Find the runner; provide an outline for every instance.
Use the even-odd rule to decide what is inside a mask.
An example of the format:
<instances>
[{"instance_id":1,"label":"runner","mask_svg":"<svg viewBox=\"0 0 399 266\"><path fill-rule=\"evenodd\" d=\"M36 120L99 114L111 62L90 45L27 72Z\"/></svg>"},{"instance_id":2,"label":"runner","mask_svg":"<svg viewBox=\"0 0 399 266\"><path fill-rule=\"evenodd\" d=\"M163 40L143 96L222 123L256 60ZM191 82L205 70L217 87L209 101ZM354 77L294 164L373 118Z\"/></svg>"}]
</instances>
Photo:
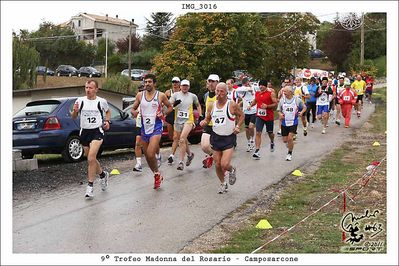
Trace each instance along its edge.
<instances>
[{"instance_id":1,"label":"runner","mask_svg":"<svg viewBox=\"0 0 399 266\"><path fill-rule=\"evenodd\" d=\"M159 149L159 144L163 128L163 124L162 120L163 116L162 108L162 104L167 107L166 115L172 111L172 106L165 95L165 94L156 90L156 77L152 74L147 74L144 78L145 90L136 94L136 99L132 107L132 113L135 118L139 113L138 109L140 105L141 120L142 124L141 131L141 137L145 156L148 164L154 175L154 189L159 189L162 181L163 181L163 177L160 173L158 167L156 155L157 149Z\"/></svg>"},{"instance_id":2,"label":"runner","mask_svg":"<svg viewBox=\"0 0 399 266\"><path fill-rule=\"evenodd\" d=\"M236 89L237 96L242 100L242 105L243 111L245 115L245 123L247 143L247 152L252 151L255 147L255 143L254 139L255 131L256 109L255 105L251 107L252 102L255 98L255 89L249 84L249 80L246 76L242 80L242 86Z\"/></svg>"},{"instance_id":3,"label":"runner","mask_svg":"<svg viewBox=\"0 0 399 266\"><path fill-rule=\"evenodd\" d=\"M292 153L294 145L293 136L297 130L298 120L298 116L301 118L306 111L306 107L303 103L301 99L293 95L292 86L285 86L284 91L285 96L280 99L277 109L279 113L279 117L282 123L282 130L283 142L287 144L288 152L286 157L286 161L292 161Z\"/></svg>"},{"instance_id":4,"label":"runner","mask_svg":"<svg viewBox=\"0 0 399 266\"><path fill-rule=\"evenodd\" d=\"M363 80L361 75L359 73L356 77L356 80L352 83L351 88L354 89L357 95L357 105L355 105L355 107L357 111L357 116L359 119L361 115L361 111L363 103L363 95L366 88L366 82Z\"/></svg>"},{"instance_id":5,"label":"runner","mask_svg":"<svg viewBox=\"0 0 399 266\"><path fill-rule=\"evenodd\" d=\"M308 90L310 97L306 99L306 103L307 111L306 115L308 124L310 124L312 128L314 127L314 124L316 120L316 100L317 102L316 94L318 90L318 86L316 83L316 79L315 77L311 77L310 82L308 85ZM310 112L312 112L312 122L310 123Z\"/></svg>"},{"instance_id":6,"label":"runner","mask_svg":"<svg viewBox=\"0 0 399 266\"><path fill-rule=\"evenodd\" d=\"M189 93L190 83L187 79L181 81L181 91L174 94L172 96L170 99L170 103L174 106L176 111L174 123L174 139L179 139L180 155L180 160L178 165L177 170L184 170L184 157L186 153L187 155L186 167L190 165L194 157L194 153L190 151L188 143L187 137L191 130L195 128L194 116L193 111L193 104L196 105L197 109L200 114L202 113L201 106L196 95L190 92Z\"/></svg>"},{"instance_id":7,"label":"runner","mask_svg":"<svg viewBox=\"0 0 399 266\"><path fill-rule=\"evenodd\" d=\"M109 109L107 101L97 95L98 89L98 83L94 80L88 80L85 84L85 90L86 96L77 98L74 105L71 115L73 119L76 119L79 114L80 116L80 138L88 164L88 184L86 189L85 198L90 199L94 198L93 185L96 174L99 174L101 185L103 191L107 190L109 173L103 170L97 158L97 154L103 142L104 136L104 130L109 130L111 121L110 123L111 112ZM105 120L104 117L104 112L105 114Z\"/></svg>"},{"instance_id":8,"label":"runner","mask_svg":"<svg viewBox=\"0 0 399 266\"><path fill-rule=\"evenodd\" d=\"M301 99L303 103L304 103L306 99L310 98L309 92L307 88L307 86L302 83L302 79L300 77L296 77L298 78L295 78L295 84L293 88L294 92L294 96L296 96ZM304 136L307 136L307 125L306 116L301 116L301 119L303 127L303 132ZM294 138L295 141L296 137L297 133L295 133Z\"/></svg>"},{"instance_id":9,"label":"runner","mask_svg":"<svg viewBox=\"0 0 399 266\"><path fill-rule=\"evenodd\" d=\"M173 141L172 146L172 152L168 158L168 165L172 165L174 160L174 156L178 145L178 141L179 140L174 137L174 128L175 110L173 109L171 113L170 113L165 117L165 121L166 121L169 139ZM172 80L172 88L166 91L165 94L169 101L171 97L172 97L174 93L176 93L180 91L180 78L178 77L173 77Z\"/></svg>"},{"instance_id":10,"label":"runner","mask_svg":"<svg viewBox=\"0 0 399 266\"><path fill-rule=\"evenodd\" d=\"M322 125L323 127L322 134L326 134L326 129L329 117L329 97L330 93L332 95L333 93L332 88L327 85L328 81L327 77L323 77L322 82L322 84L319 88L316 94L317 99L316 103L317 109L317 118L318 120L322 120Z\"/></svg>"},{"instance_id":11,"label":"runner","mask_svg":"<svg viewBox=\"0 0 399 266\"><path fill-rule=\"evenodd\" d=\"M203 132L201 138L201 147L204 152L206 155L205 159L203 161L203 167L205 168L209 168L212 166L213 162L213 151L210 144L210 138L212 131L212 122L210 119L208 124L203 126ZM205 115L208 111L208 110L212 104L216 101L216 92L215 94L216 87L219 82L219 76L215 74L210 74L207 80L207 87L208 91L209 92L205 93L204 99L205 103Z\"/></svg>"},{"instance_id":12,"label":"runner","mask_svg":"<svg viewBox=\"0 0 399 266\"><path fill-rule=\"evenodd\" d=\"M357 96L356 94L351 88L350 82L345 82L345 89L340 91L338 98L342 109L342 115L345 119L345 128L348 128L349 126L352 113L352 109L353 105L355 105L357 101Z\"/></svg>"},{"instance_id":13,"label":"runner","mask_svg":"<svg viewBox=\"0 0 399 266\"><path fill-rule=\"evenodd\" d=\"M135 151L136 164L135 167L134 166L133 171L142 172L142 162L141 164L142 156L142 146L143 148L141 141L141 117L140 112L139 112L136 119L136 132ZM140 84L138 87L138 92L140 92L144 90L144 84Z\"/></svg>"},{"instance_id":14,"label":"runner","mask_svg":"<svg viewBox=\"0 0 399 266\"><path fill-rule=\"evenodd\" d=\"M255 93L255 98L250 107L256 106L256 128L255 147L255 151L252 157L258 160L260 159L260 154L259 152L261 144L261 137L264 126L266 125L266 131L268 134L270 141L270 150L273 152L275 148L274 139L274 135L273 131L274 127L274 110L277 105L277 100L274 89L267 87L268 83L266 80L260 80L259 84L260 90Z\"/></svg>"},{"instance_id":15,"label":"runner","mask_svg":"<svg viewBox=\"0 0 399 266\"><path fill-rule=\"evenodd\" d=\"M232 100L237 103L238 103L239 98L237 96L236 89L234 87L234 79L228 79L226 82L227 87L228 85L228 96L227 94L228 100Z\"/></svg>"},{"instance_id":16,"label":"runner","mask_svg":"<svg viewBox=\"0 0 399 266\"><path fill-rule=\"evenodd\" d=\"M373 81L372 77L368 77L366 80L366 92L365 90L366 99L370 105L371 103L372 105L372 99L373 85Z\"/></svg>"},{"instance_id":17,"label":"runner","mask_svg":"<svg viewBox=\"0 0 399 266\"><path fill-rule=\"evenodd\" d=\"M342 76L340 76L338 82L338 86L337 84L336 91L337 97L335 98L336 112L336 119L335 123L339 126L340 125L341 111L341 106L339 102L338 96L341 91L345 89L344 81L344 77Z\"/></svg>"},{"instance_id":18,"label":"runner","mask_svg":"<svg viewBox=\"0 0 399 266\"><path fill-rule=\"evenodd\" d=\"M236 136L239 132L244 119L243 113L237 104L233 101L227 99L227 85L224 83L219 83L216 88L217 100L207 110L205 119L200 122L200 126L206 126L212 120L212 133L210 140L214 153L214 157L216 168L216 173L220 181L220 184L218 193L221 194L226 193L228 189L227 181L225 179L225 175L229 175L229 184L232 185L236 182L236 168L231 165L231 160L234 150L234 146L236 142Z\"/></svg>"}]
</instances>

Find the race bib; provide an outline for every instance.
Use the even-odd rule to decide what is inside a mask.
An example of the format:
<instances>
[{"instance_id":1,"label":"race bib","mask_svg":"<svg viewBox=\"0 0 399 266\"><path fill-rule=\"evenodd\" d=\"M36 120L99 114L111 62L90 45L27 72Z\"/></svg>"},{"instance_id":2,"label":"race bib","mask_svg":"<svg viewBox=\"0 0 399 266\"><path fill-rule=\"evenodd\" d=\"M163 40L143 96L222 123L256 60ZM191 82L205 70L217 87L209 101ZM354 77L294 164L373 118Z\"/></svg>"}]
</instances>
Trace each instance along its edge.
<instances>
[{"instance_id":1,"label":"race bib","mask_svg":"<svg viewBox=\"0 0 399 266\"><path fill-rule=\"evenodd\" d=\"M350 96L344 96L343 99L345 101L350 101Z\"/></svg>"},{"instance_id":2,"label":"race bib","mask_svg":"<svg viewBox=\"0 0 399 266\"><path fill-rule=\"evenodd\" d=\"M152 133L154 128L155 122L156 117L154 116L149 116L151 117L146 117L143 119L144 127L145 131L147 134Z\"/></svg>"},{"instance_id":3,"label":"race bib","mask_svg":"<svg viewBox=\"0 0 399 266\"><path fill-rule=\"evenodd\" d=\"M323 103L324 102L326 101L326 97L322 96L321 95L320 99Z\"/></svg>"},{"instance_id":4,"label":"race bib","mask_svg":"<svg viewBox=\"0 0 399 266\"><path fill-rule=\"evenodd\" d=\"M179 118L184 118L185 119L189 117L189 113L184 111L178 111L177 116Z\"/></svg>"},{"instance_id":5,"label":"race bib","mask_svg":"<svg viewBox=\"0 0 399 266\"><path fill-rule=\"evenodd\" d=\"M225 117L217 117L212 120L213 122L213 126L216 127L222 126L226 125L226 121Z\"/></svg>"},{"instance_id":6,"label":"race bib","mask_svg":"<svg viewBox=\"0 0 399 266\"><path fill-rule=\"evenodd\" d=\"M259 109L261 108L257 109L257 115L260 116L267 116L267 114L266 109Z\"/></svg>"}]
</instances>

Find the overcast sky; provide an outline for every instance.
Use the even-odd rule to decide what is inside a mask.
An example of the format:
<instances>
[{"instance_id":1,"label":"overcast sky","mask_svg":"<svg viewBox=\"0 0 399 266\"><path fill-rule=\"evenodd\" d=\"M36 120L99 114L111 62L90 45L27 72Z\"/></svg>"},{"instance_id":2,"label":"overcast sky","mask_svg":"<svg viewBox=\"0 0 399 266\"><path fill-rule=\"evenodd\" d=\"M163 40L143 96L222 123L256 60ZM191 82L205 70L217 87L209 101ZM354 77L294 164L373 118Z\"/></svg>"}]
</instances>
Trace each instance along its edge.
<instances>
[{"instance_id":1,"label":"overcast sky","mask_svg":"<svg viewBox=\"0 0 399 266\"><path fill-rule=\"evenodd\" d=\"M5 2L1 1L3 15L9 18L5 22L10 29L18 33L20 29L26 29L30 31L37 30L40 24L45 21L49 21L55 24L59 24L68 20L73 16L81 12L91 13L104 16L107 14L112 17L119 16L119 18L128 20L134 19L135 23L139 25L139 29L143 29L146 25L146 18L150 18L151 12L171 12L175 15L180 15L190 11L182 8L182 3L177 1L164 2L150 2L128 1L123 2L93 1L86 2L80 1L53 1ZM246 4L243 10L241 2L232 2L232 5L228 5L228 2L216 2L218 6L218 11L237 12L258 12L262 9L266 12L273 11L289 11L289 8L281 9L280 5L274 4L264 5L264 3L257 1L250 4ZM318 16L319 20L323 21L325 20L332 21L336 14L328 9L322 9L327 11L325 12L317 9L311 12ZM312 8L317 7L317 2L313 2ZM296 4L299 9L304 7ZM292 4L290 8L296 6ZM2 7L6 4L6 8ZM144 33L139 31L138 33Z\"/></svg>"}]
</instances>

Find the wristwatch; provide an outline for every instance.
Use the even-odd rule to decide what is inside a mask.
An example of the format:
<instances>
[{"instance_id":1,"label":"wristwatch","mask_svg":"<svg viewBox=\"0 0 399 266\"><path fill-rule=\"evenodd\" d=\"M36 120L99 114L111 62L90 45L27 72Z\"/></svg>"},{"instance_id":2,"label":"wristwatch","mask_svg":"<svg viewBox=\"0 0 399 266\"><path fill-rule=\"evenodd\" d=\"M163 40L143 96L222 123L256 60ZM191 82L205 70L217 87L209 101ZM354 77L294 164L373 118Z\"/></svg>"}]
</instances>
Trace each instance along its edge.
<instances>
[{"instance_id":1,"label":"wristwatch","mask_svg":"<svg viewBox=\"0 0 399 266\"><path fill-rule=\"evenodd\" d=\"M104 121L109 123L107 124L111 124L113 123L109 120L106 120Z\"/></svg>"}]
</instances>

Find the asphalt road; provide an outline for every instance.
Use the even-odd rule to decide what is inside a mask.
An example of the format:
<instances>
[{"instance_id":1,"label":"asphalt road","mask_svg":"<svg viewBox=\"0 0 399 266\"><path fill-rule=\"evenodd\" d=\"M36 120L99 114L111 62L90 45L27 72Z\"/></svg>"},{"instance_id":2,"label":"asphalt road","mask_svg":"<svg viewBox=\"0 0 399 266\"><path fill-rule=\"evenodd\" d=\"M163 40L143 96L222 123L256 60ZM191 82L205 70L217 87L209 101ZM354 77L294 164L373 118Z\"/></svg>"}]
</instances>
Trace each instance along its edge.
<instances>
[{"instance_id":1,"label":"asphalt road","mask_svg":"<svg viewBox=\"0 0 399 266\"><path fill-rule=\"evenodd\" d=\"M85 186L74 185L51 194L46 193L33 202L14 205L13 212L13 252L18 253L177 253L189 242L210 229L246 201L257 196L258 192L281 179L306 163L329 152L351 136L352 129L361 126L374 110L374 105L365 104L361 119L352 116L352 127L348 129L337 126L331 122L326 134L322 136L320 123L310 130L308 136L304 138L301 125L298 130L298 139L295 144L292 162L284 161L287 150L280 137L276 137L276 150L272 154L269 150L269 140L264 134L260 160L253 160L250 153L245 152L246 146L245 132L240 132L238 139L238 146L232 161L237 168L237 183L230 187L227 194L217 194L219 184L214 168L208 169L201 168L204 156L199 145L191 146L196 156L191 166L181 171L176 170L177 164L170 166L165 163L171 148L163 150L163 164L160 169L166 179L158 192L153 189L153 176L145 164L143 173L125 172L110 177L109 188L106 192L102 192L98 180L95 184L95 198L91 200L84 200Z\"/></svg>"}]
</instances>

